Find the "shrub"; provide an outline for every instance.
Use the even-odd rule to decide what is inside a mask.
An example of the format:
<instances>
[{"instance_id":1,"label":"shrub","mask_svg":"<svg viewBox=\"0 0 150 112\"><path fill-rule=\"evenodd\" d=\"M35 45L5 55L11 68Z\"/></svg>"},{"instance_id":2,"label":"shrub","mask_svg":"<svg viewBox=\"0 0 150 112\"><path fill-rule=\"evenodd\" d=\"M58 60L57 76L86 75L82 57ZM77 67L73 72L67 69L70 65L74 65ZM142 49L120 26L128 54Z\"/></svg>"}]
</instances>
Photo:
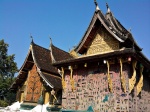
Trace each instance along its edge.
<instances>
[{"instance_id":1,"label":"shrub","mask_svg":"<svg viewBox=\"0 0 150 112\"><path fill-rule=\"evenodd\" d=\"M8 103L6 101L0 100L0 107L4 107L8 106Z\"/></svg>"}]
</instances>

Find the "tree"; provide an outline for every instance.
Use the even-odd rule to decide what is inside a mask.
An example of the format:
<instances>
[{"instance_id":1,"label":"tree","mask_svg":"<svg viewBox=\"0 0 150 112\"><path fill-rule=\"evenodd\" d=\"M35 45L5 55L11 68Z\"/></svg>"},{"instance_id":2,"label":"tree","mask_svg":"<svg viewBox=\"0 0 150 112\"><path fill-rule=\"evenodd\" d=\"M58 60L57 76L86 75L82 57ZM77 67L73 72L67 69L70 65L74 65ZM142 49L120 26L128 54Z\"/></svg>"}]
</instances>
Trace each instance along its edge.
<instances>
[{"instance_id":1,"label":"tree","mask_svg":"<svg viewBox=\"0 0 150 112\"><path fill-rule=\"evenodd\" d=\"M14 54L10 55L7 54L9 45L6 43L5 43L3 39L1 40L0 41L0 83L1 81L0 86L0 99L3 99L3 101L5 96L5 98L10 96L7 95L9 95L8 92L11 93L8 90L10 86L14 80L14 76L17 71L18 71L17 67L17 63L15 61L14 63L15 56ZM8 98L7 101L9 100Z\"/></svg>"},{"instance_id":2,"label":"tree","mask_svg":"<svg viewBox=\"0 0 150 112\"><path fill-rule=\"evenodd\" d=\"M8 46L8 44L3 41L5 40L0 40L0 77L3 81L4 80L8 78L13 78L15 73L17 72L17 64L14 62L15 56L14 54L10 55L7 54L9 44Z\"/></svg>"}]
</instances>

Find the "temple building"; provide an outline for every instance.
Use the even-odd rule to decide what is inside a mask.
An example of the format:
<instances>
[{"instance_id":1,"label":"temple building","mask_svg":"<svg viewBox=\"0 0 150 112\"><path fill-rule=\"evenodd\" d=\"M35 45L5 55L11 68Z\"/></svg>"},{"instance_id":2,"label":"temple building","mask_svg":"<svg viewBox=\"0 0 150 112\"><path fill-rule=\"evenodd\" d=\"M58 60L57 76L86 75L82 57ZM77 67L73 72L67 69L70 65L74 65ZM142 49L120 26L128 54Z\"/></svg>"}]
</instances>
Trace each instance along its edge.
<instances>
[{"instance_id":1,"label":"temple building","mask_svg":"<svg viewBox=\"0 0 150 112\"><path fill-rule=\"evenodd\" d=\"M107 13L104 15L100 9L96 1L95 0L96 9L89 25L83 37L77 46L69 53L75 57L64 61L56 61L53 65L62 70L62 85L63 89L62 96L62 107L68 110L87 110L91 106L95 112L136 112L134 111L143 112L150 112L150 61L142 54L142 50L138 45L134 39L130 31L126 30L120 22L115 18L107 3Z\"/></svg>"},{"instance_id":2,"label":"temple building","mask_svg":"<svg viewBox=\"0 0 150 112\"><path fill-rule=\"evenodd\" d=\"M35 44L32 40L29 51L24 63L21 68L18 76L16 80L11 87L12 90L17 91L17 100L24 103L21 104L23 107L31 105L33 107L37 105L37 103L43 99L43 104L49 104L48 108L61 108L61 111L79 111L83 112L88 110L96 112L150 112L150 61L143 55L142 50L135 41L133 36L114 16L107 3L107 13L103 14L99 7L97 2L95 1L96 8L90 23L84 35L78 45L68 53L56 47L51 43L49 50ZM53 105L54 107L50 106Z\"/></svg>"},{"instance_id":3,"label":"temple building","mask_svg":"<svg viewBox=\"0 0 150 112\"><path fill-rule=\"evenodd\" d=\"M62 90L61 77L58 71L52 64L54 60L60 61L63 59L68 59L73 58L68 53L56 47L51 43L51 44L49 49L46 49L40 46L35 44L32 39L32 41L30 45L29 51L25 60L20 70L15 82L12 84L11 89L13 91L17 91L17 95L16 97L17 101L22 102L23 102L21 105L21 109L28 109L28 110L32 109L38 105L38 103L47 104L53 105L56 104L61 106L62 98Z\"/></svg>"}]
</instances>

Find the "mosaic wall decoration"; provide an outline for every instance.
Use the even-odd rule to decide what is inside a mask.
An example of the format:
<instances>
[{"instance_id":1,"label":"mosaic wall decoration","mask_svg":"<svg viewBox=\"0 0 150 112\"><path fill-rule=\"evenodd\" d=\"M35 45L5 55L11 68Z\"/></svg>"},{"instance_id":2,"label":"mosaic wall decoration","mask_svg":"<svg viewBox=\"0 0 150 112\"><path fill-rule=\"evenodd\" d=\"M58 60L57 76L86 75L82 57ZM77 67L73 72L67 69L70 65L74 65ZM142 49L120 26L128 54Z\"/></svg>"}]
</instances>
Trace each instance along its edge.
<instances>
[{"instance_id":1,"label":"mosaic wall decoration","mask_svg":"<svg viewBox=\"0 0 150 112\"><path fill-rule=\"evenodd\" d=\"M150 84L149 79L147 76L145 79L144 77L143 87L141 92L137 97L137 91L136 87L134 87L134 91L132 92L131 93L129 97L129 111L131 112L135 112L135 110L138 112L150 112ZM140 76L139 73L138 75Z\"/></svg>"},{"instance_id":2,"label":"mosaic wall decoration","mask_svg":"<svg viewBox=\"0 0 150 112\"><path fill-rule=\"evenodd\" d=\"M70 74L69 72L65 73L66 88L63 92L62 104L63 108L69 109L80 110L87 110L89 106L92 106L95 111L98 112L129 112L129 95L123 91L121 84L120 73L120 66L119 64L117 65L110 65L110 74L112 81L113 88L112 86L113 91L112 93L110 92L108 87L107 72L107 66L98 66L100 67L94 66L95 65L85 68L75 69L73 72L73 76L75 88L74 91L72 91L70 81ZM125 80L128 80L128 68L130 68L126 65L124 65L122 74L123 73L125 77ZM128 83L126 83L126 87L128 91Z\"/></svg>"},{"instance_id":3,"label":"mosaic wall decoration","mask_svg":"<svg viewBox=\"0 0 150 112\"><path fill-rule=\"evenodd\" d=\"M41 91L42 83L41 83L39 74L37 72L35 64L33 67L29 72L27 82L27 86L26 97L25 95L26 99L24 100L28 101L37 102L41 94Z\"/></svg>"}]
</instances>

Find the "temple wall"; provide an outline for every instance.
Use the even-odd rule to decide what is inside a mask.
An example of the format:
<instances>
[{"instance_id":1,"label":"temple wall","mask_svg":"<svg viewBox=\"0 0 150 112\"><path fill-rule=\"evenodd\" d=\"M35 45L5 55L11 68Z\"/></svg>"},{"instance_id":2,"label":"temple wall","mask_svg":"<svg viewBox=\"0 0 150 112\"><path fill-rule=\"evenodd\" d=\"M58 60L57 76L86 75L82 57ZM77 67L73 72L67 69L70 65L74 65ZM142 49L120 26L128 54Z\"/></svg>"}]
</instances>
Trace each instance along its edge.
<instances>
[{"instance_id":1,"label":"temple wall","mask_svg":"<svg viewBox=\"0 0 150 112\"><path fill-rule=\"evenodd\" d=\"M77 110L87 110L89 106L92 106L94 108L95 112L102 112L111 111L117 112L115 111L121 112L126 111L124 112L129 112L129 97L128 92L126 93L124 93L121 85L120 72L120 66L119 64L115 65L110 65L110 74L112 81L112 86L113 90L112 94L109 90L107 76L107 65L99 66L98 68L98 64L96 67L94 64L89 67L79 67L73 71L73 76L75 89L72 92L72 87L70 83L70 73L69 71L65 71L65 75L66 87L63 92L62 104L63 108ZM127 65L123 65L123 73L125 77L125 81L127 90L128 90L128 76L129 66Z\"/></svg>"},{"instance_id":2,"label":"temple wall","mask_svg":"<svg viewBox=\"0 0 150 112\"><path fill-rule=\"evenodd\" d=\"M150 84L149 79L148 77L144 77L143 82L143 87L141 92L137 97L136 87L137 86L135 86L133 91L131 93L129 97L129 111L131 112L135 112L135 110L137 110L136 112L150 112Z\"/></svg>"},{"instance_id":3,"label":"temple wall","mask_svg":"<svg viewBox=\"0 0 150 112\"><path fill-rule=\"evenodd\" d=\"M37 102L42 92L41 93L42 86L42 82L41 82L39 74L38 74L36 69L36 65L34 65L30 71L29 70L27 81L27 86L26 90L27 88L25 99L27 101Z\"/></svg>"}]
</instances>

